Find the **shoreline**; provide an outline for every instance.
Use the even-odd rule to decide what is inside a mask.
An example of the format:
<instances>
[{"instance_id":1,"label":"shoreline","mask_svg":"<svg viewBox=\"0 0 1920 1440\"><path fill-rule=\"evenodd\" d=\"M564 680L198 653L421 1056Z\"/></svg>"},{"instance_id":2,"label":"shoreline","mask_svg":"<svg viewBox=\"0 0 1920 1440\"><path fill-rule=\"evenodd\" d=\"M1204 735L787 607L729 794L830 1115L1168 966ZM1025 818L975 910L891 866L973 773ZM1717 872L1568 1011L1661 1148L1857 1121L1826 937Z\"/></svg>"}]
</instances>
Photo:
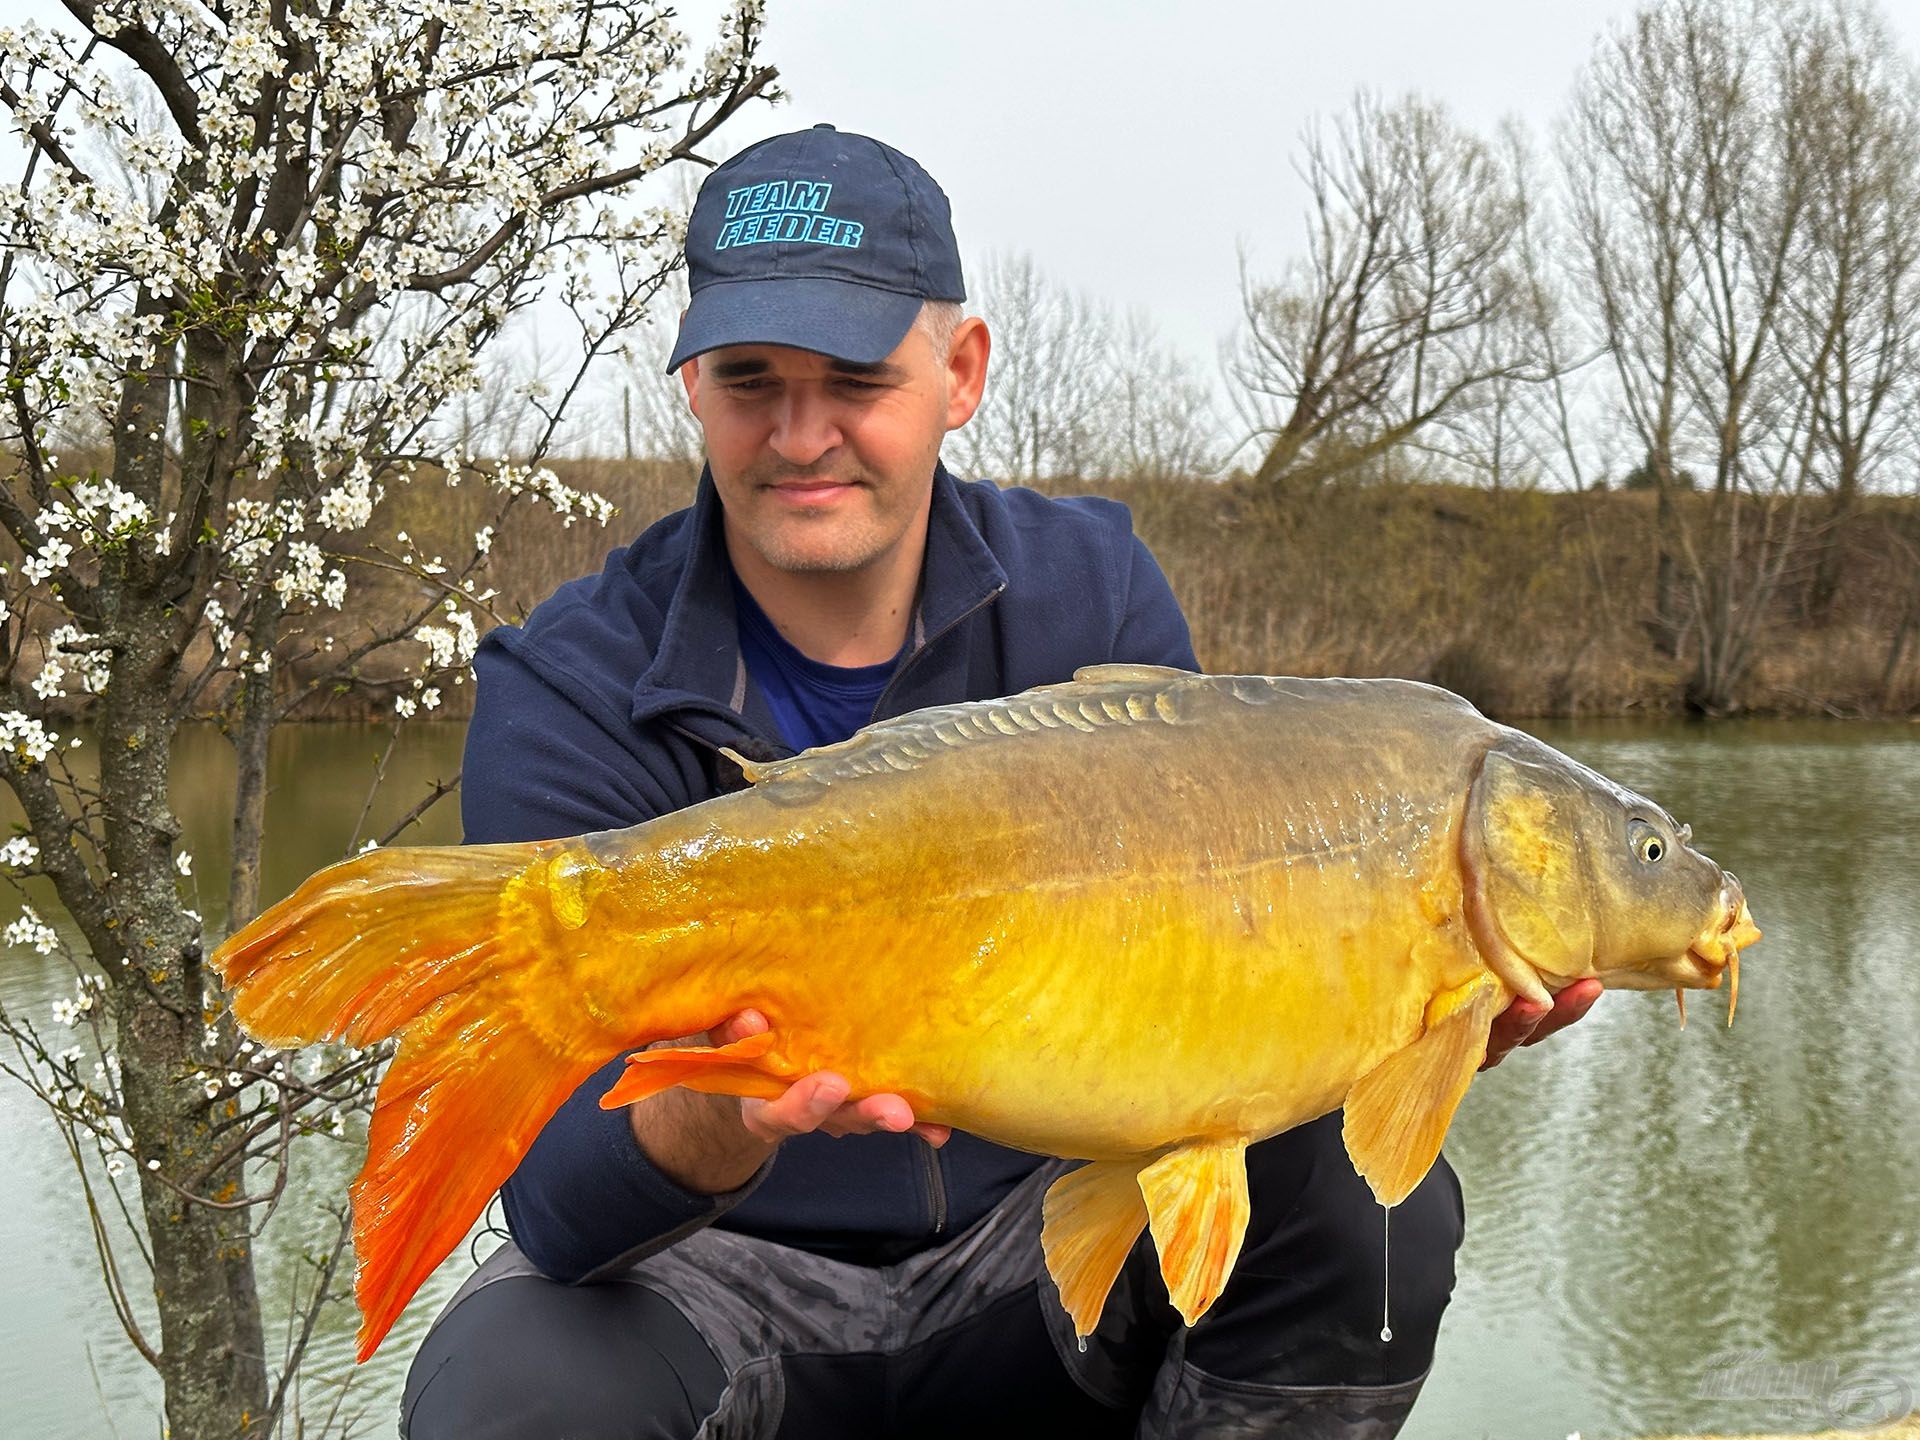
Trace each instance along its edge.
<instances>
[{"instance_id":1,"label":"shoreline","mask_svg":"<svg viewBox=\"0 0 1920 1440\"><path fill-rule=\"evenodd\" d=\"M1867 1428L1838 1430L1830 1429L1808 1433L1791 1432L1719 1433L1681 1435L1675 1434L1639 1437L1638 1440L1860 1440L1864 1437L1874 1437L1878 1440L1920 1440L1920 1411L1905 1419ZM1567 1440L1583 1440L1577 1432ZM1601 1440L1596 1436L1590 1440Z\"/></svg>"}]
</instances>

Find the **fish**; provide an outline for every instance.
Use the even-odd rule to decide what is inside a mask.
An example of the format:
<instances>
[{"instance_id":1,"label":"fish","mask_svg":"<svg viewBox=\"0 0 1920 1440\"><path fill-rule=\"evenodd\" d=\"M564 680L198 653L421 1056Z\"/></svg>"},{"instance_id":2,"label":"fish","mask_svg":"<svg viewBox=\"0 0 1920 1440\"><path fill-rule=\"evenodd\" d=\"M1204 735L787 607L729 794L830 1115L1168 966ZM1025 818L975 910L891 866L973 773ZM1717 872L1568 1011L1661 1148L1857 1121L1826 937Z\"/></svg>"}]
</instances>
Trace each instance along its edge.
<instances>
[{"instance_id":1,"label":"fish","mask_svg":"<svg viewBox=\"0 0 1920 1440\"><path fill-rule=\"evenodd\" d=\"M1090 1335L1128 1251L1149 1230L1171 1300L1189 1326L1204 1314L1231 1274L1249 1216L1246 1147L1339 1108L1347 1153L1381 1205L1397 1205L1430 1169L1503 1007L1596 976L1609 988L1716 989L1759 935L1738 880L1691 846L1691 831L1659 806L1438 687L1392 679L1298 679L1106 664L1010 697L919 710L786 760L759 763L730 752L748 786L629 828L530 843L377 849L322 870L230 938L212 956L240 1023L267 1044L397 1042L369 1121L367 1160L352 1184L360 1359L370 1356L422 1282L459 1241L561 1103L614 1054L633 1052L601 1105L624 1106L673 1087L764 1099L822 1068L846 1075L853 1095L902 1094L919 1119L1079 1164L1043 1197L1044 1261L1077 1332ZM768 1020L766 1031L714 1046L701 1032L749 1007Z\"/></svg>"}]
</instances>

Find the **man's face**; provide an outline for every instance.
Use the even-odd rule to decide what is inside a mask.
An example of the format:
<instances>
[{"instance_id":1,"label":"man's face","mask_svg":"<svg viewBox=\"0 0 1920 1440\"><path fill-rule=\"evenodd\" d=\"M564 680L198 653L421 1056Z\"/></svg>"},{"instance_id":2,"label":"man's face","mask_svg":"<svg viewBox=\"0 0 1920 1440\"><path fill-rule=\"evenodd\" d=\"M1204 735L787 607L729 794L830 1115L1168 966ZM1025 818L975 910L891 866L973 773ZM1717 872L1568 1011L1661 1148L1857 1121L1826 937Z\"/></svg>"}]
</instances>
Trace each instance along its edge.
<instances>
[{"instance_id":1,"label":"man's face","mask_svg":"<svg viewBox=\"0 0 1920 1440\"><path fill-rule=\"evenodd\" d=\"M924 539L934 465L945 433L972 416L984 375L986 340L977 320L964 321L949 354L936 355L927 333L917 324L887 359L873 365L856 365L809 351L773 345L727 346L694 358L681 367L691 408L703 426L711 471L724 509L729 544L737 553L742 544L775 569L797 573L848 573L875 566ZM978 350L976 363L955 354Z\"/></svg>"}]
</instances>

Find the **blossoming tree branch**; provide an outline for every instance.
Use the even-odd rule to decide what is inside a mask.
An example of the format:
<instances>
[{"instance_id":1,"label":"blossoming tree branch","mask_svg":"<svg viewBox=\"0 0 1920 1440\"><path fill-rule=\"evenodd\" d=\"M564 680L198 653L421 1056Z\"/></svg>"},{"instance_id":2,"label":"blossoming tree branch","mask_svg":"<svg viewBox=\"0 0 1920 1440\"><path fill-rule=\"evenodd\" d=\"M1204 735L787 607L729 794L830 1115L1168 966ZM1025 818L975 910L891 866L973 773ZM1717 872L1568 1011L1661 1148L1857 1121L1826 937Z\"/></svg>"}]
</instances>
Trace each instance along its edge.
<instances>
[{"instance_id":1,"label":"blossoming tree branch","mask_svg":"<svg viewBox=\"0 0 1920 1440\"><path fill-rule=\"evenodd\" d=\"M129 1341L160 1373L171 1435L237 1437L290 1429L288 1398L343 1251L344 1231L269 1361L250 1240L284 1188L295 1136L334 1131L368 1098L380 1055L263 1052L238 1036L202 958L209 947L191 888L222 879L229 927L257 912L268 737L296 707L380 661L397 674L396 719L435 707L445 686L461 682L494 598L485 580L493 538L517 507L605 523L612 507L564 484L541 463L590 364L643 316L671 272L676 220L633 195L646 178L689 160L749 101L772 96L773 71L759 64L760 3L738 0L699 47L661 4L620 0L67 0L42 23L0 29L0 99L10 116L18 173L0 199L0 765L25 821L0 852L14 882L52 893L58 909L24 908L5 939L73 960L78 988L46 1018L0 1014L14 1049L0 1063L35 1090L74 1156L111 1302ZM523 398L541 420L530 454L467 454L446 422L449 405L481 385L480 357L517 315L539 301L578 331L570 381ZM168 797L168 749L180 725L214 715L238 758L231 873L196 877ZM404 486L479 486L492 496L487 523L456 538L377 533L382 497ZM361 614L352 592L383 582L407 601ZM134 1296L146 1270L159 1316Z\"/></svg>"}]
</instances>

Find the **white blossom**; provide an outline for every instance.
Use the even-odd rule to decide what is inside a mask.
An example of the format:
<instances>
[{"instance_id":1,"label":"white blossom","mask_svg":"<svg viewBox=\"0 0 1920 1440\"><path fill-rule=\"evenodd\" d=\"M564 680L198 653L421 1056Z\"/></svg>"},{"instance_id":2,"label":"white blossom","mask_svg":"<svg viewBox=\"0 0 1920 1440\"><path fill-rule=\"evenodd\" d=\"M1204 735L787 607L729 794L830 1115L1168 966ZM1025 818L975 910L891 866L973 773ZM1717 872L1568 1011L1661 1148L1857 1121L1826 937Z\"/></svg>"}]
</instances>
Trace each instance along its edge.
<instances>
[{"instance_id":1,"label":"white blossom","mask_svg":"<svg viewBox=\"0 0 1920 1440\"><path fill-rule=\"evenodd\" d=\"M60 536L50 536L40 549L27 556L21 566L22 572L30 582L37 585L45 583L55 572L64 568L70 561L73 551L72 545Z\"/></svg>"},{"instance_id":2,"label":"white blossom","mask_svg":"<svg viewBox=\"0 0 1920 1440\"><path fill-rule=\"evenodd\" d=\"M183 849L175 853L173 860L174 867L179 874L184 877L192 876L192 858L189 852Z\"/></svg>"},{"instance_id":3,"label":"white blossom","mask_svg":"<svg viewBox=\"0 0 1920 1440\"><path fill-rule=\"evenodd\" d=\"M37 763L45 759L59 739L57 734L49 730L38 720L16 711L0 711L0 748Z\"/></svg>"},{"instance_id":4,"label":"white blossom","mask_svg":"<svg viewBox=\"0 0 1920 1440\"><path fill-rule=\"evenodd\" d=\"M12 947L29 947L42 954L52 954L59 946L59 938L53 928L45 923L30 906L23 906L20 915L0 932L0 940Z\"/></svg>"},{"instance_id":5,"label":"white blossom","mask_svg":"<svg viewBox=\"0 0 1920 1440\"><path fill-rule=\"evenodd\" d=\"M82 980L78 985L74 999L57 999L52 1002L52 1011L55 1022L70 1027L91 1013L97 1005L99 993L96 981ZM117 1070L117 1058L114 1063Z\"/></svg>"},{"instance_id":6,"label":"white blossom","mask_svg":"<svg viewBox=\"0 0 1920 1440\"><path fill-rule=\"evenodd\" d=\"M26 869L35 864L39 857L39 848L36 841L26 836L14 836L0 846L0 866L13 869Z\"/></svg>"},{"instance_id":7,"label":"white blossom","mask_svg":"<svg viewBox=\"0 0 1920 1440\"><path fill-rule=\"evenodd\" d=\"M99 643L99 638L70 623L56 627L46 638L46 657L40 677L36 679L34 690L44 698L63 692L66 675L70 669L78 674L84 689L90 694L101 694L107 690L111 674L111 655L109 649Z\"/></svg>"}]
</instances>

